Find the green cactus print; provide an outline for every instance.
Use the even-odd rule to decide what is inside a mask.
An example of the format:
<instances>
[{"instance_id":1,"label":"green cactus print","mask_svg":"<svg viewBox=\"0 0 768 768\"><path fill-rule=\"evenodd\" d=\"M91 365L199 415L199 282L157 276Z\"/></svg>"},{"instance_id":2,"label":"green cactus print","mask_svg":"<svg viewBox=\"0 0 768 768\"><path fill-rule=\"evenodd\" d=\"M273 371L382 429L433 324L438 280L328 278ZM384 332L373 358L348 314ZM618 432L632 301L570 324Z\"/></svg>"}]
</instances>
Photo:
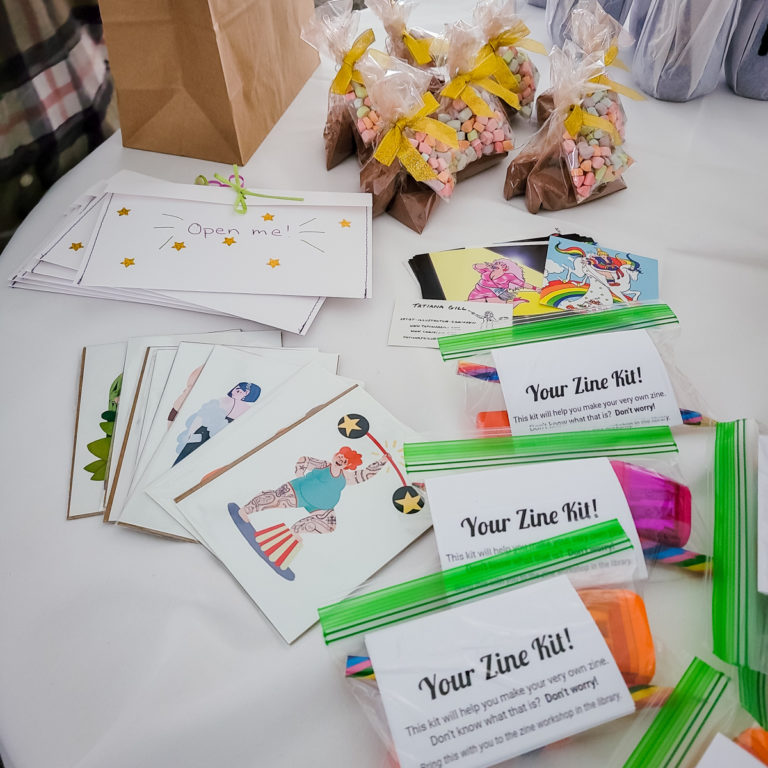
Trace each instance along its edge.
<instances>
[{"instance_id":1,"label":"green cactus print","mask_svg":"<svg viewBox=\"0 0 768 768\"><path fill-rule=\"evenodd\" d=\"M108 409L101 414L102 419L99 426L106 436L87 444L88 451L97 459L82 468L91 475L91 481L104 481L105 479L112 437L117 411L122 382L122 372L112 383L109 390Z\"/></svg>"}]
</instances>

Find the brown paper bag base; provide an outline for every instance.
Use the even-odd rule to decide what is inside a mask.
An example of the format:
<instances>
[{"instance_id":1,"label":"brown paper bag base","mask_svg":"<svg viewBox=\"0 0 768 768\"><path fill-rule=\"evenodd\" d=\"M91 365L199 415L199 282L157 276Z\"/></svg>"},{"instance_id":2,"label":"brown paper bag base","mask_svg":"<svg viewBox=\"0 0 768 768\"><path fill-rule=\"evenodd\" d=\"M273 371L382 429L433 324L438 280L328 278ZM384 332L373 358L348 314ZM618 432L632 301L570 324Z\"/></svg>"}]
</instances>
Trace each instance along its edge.
<instances>
[{"instance_id":1,"label":"brown paper bag base","mask_svg":"<svg viewBox=\"0 0 768 768\"><path fill-rule=\"evenodd\" d=\"M430 188L407 175L394 196L387 212L410 229L421 235L433 211L439 202L439 196Z\"/></svg>"},{"instance_id":2,"label":"brown paper bag base","mask_svg":"<svg viewBox=\"0 0 768 768\"><path fill-rule=\"evenodd\" d=\"M326 153L326 169L329 171L354 154L356 150L356 145L354 135L355 129L352 124L351 118L345 104L332 108L329 112L323 133Z\"/></svg>"}]
</instances>

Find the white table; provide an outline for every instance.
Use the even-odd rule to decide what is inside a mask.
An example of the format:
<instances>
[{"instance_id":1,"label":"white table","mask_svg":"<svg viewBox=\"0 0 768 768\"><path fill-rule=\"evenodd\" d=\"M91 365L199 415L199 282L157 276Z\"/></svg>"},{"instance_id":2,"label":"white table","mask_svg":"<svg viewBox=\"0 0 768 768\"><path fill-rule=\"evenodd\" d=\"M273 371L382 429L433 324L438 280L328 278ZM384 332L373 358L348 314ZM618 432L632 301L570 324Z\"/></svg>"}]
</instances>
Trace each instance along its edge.
<instances>
[{"instance_id":1,"label":"white table","mask_svg":"<svg viewBox=\"0 0 768 768\"><path fill-rule=\"evenodd\" d=\"M0 301L0 400L3 404L2 529L0 540L0 751L8 768L159 766L384 766L385 751L348 689L337 657L324 646L317 626L289 648L226 572L204 549L102 524L96 517L67 523L65 512L80 347L147 334L232 328L233 320L160 308L7 289L4 284ZM429 437L454 436L463 420L463 383L435 351L385 346L394 297L418 298L418 290L403 264L413 253L545 233L556 227L590 233L605 244L660 259L662 294L681 319L677 361L719 419L754 416L768 423L768 358L765 354L768 218L766 189L768 104L737 98L723 84L715 93L691 103L627 102L629 149L638 162L627 174L628 191L574 210L530 216L521 199L507 203L501 195L505 165L460 184L453 201L436 211L421 237L386 216L376 219L374 297L368 301L328 300L306 338L285 336L286 345L311 345L342 353L341 374L357 378L398 417ZM348 191L358 188L354 159L326 173L321 136L330 73L320 68L243 171L250 186ZM224 168L210 163L125 149L116 135L59 182L35 209L1 257L3 284L72 199L95 180L125 168L184 183ZM436 561L431 533L396 561L405 578ZM416 24L470 15L469 2L424 3L413 16ZM584 752L560 750L522 758L520 765L584 765ZM704 486L707 468L697 458L697 439L683 440L695 490ZM679 632L679 655L697 651L697 624ZM542 10L526 9L535 38L545 40ZM532 133L528 126L516 126L519 145ZM676 610L661 598L657 611Z\"/></svg>"}]
</instances>

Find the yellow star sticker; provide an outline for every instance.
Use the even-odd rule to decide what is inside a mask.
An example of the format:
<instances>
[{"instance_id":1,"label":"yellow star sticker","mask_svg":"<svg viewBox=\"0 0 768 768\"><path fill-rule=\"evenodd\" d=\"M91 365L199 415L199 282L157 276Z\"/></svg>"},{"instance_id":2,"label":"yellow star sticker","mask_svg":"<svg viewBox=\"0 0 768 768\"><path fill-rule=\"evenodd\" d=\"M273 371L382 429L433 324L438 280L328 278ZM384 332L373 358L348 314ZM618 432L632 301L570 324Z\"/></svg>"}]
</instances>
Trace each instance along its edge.
<instances>
[{"instance_id":1,"label":"yellow star sticker","mask_svg":"<svg viewBox=\"0 0 768 768\"><path fill-rule=\"evenodd\" d=\"M356 431L360 429L359 423L359 419L351 419L349 415L345 415L343 421L338 424L338 430L345 430L347 436L349 436L351 432Z\"/></svg>"},{"instance_id":2,"label":"yellow star sticker","mask_svg":"<svg viewBox=\"0 0 768 768\"><path fill-rule=\"evenodd\" d=\"M267 263L267 265L273 268L274 268L280 265L280 263L279 259L270 259Z\"/></svg>"},{"instance_id":3,"label":"yellow star sticker","mask_svg":"<svg viewBox=\"0 0 768 768\"><path fill-rule=\"evenodd\" d=\"M172 248L177 249L175 250L179 251L182 249L186 248L185 244L182 240L182 242L174 242Z\"/></svg>"},{"instance_id":4,"label":"yellow star sticker","mask_svg":"<svg viewBox=\"0 0 768 768\"><path fill-rule=\"evenodd\" d=\"M403 498L397 500L397 504L402 507L401 511L405 514L408 514L412 512L417 511L421 508L421 497L417 494L413 495L407 490Z\"/></svg>"},{"instance_id":5,"label":"yellow star sticker","mask_svg":"<svg viewBox=\"0 0 768 768\"><path fill-rule=\"evenodd\" d=\"M339 222L342 228L350 228L352 223L345 219L343 219Z\"/></svg>"},{"instance_id":6,"label":"yellow star sticker","mask_svg":"<svg viewBox=\"0 0 768 768\"><path fill-rule=\"evenodd\" d=\"M230 246L236 242L235 238L233 237L225 237L223 241L223 243L227 245L228 246Z\"/></svg>"},{"instance_id":7,"label":"yellow star sticker","mask_svg":"<svg viewBox=\"0 0 768 768\"><path fill-rule=\"evenodd\" d=\"M135 259L126 257L122 262L119 263L123 264L127 269L130 265L131 266L135 265Z\"/></svg>"},{"instance_id":8,"label":"yellow star sticker","mask_svg":"<svg viewBox=\"0 0 768 768\"><path fill-rule=\"evenodd\" d=\"M128 208L124 207L120 209L117 212L119 216L124 216L128 215L131 209L126 209Z\"/></svg>"},{"instance_id":9,"label":"yellow star sticker","mask_svg":"<svg viewBox=\"0 0 768 768\"><path fill-rule=\"evenodd\" d=\"M262 217L264 221L270 221L274 220L274 215L270 213L265 213Z\"/></svg>"},{"instance_id":10,"label":"yellow star sticker","mask_svg":"<svg viewBox=\"0 0 768 768\"><path fill-rule=\"evenodd\" d=\"M83 248L84 247L82 243L80 242L74 242L70 245L69 249L76 251Z\"/></svg>"}]
</instances>

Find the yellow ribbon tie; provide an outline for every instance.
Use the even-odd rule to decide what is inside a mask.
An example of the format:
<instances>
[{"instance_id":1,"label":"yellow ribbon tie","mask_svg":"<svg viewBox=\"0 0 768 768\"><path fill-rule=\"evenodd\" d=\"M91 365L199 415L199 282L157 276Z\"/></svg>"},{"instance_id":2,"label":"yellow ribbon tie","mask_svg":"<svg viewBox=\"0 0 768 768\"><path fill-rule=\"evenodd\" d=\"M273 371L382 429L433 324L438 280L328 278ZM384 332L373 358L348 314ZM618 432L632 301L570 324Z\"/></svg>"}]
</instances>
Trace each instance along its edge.
<instances>
[{"instance_id":1,"label":"yellow ribbon tie","mask_svg":"<svg viewBox=\"0 0 768 768\"><path fill-rule=\"evenodd\" d=\"M402 35L402 39L416 63L422 66L429 64L432 60L432 56L430 50L430 41L427 39L417 39L405 30Z\"/></svg>"},{"instance_id":2,"label":"yellow ribbon tie","mask_svg":"<svg viewBox=\"0 0 768 768\"><path fill-rule=\"evenodd\" d=\"M523 21L518 20L513 26L505 30L497 36L489 40L488 43L495 52L501 47L515 47L546 55L548 54L546 47L538 41L527 39L530 31Z\"/></svg>"},{"instance_id":3,"label":"yellow ribbon tie","mask_svg":"<svg viewBox=\"0 0 768 768\"><path fill-rule=\"evenodd\" d=\"M343 58L341 66L334 79L331 85L331 92L342 95L346 93L352 80L359 83L363 81L359 73L354 70L354 66L367 49L373 42L375 38L374 33L370 28L359 35L348 52Z\"/></svg>"},{"instance_id":4,"label":"yellow ribbon tie","mask_svg":"<svg viewBox=\"0 0 768 768\"><path fill-rule=\"evenodd\" d=\"M602 85L612 90L633 100L645 100L645 96L637 91L627 86L625 86L611 79L604 75L598 75L590 79L590 82Z\"/></svg>"},{"instance_id":5,"label":"yellow ribbon tie","mask_svg":"<svg viewBox=\"0 0 768 768\"><path fill-rule=\"evenodd\" d=\"M439 109L439 104L433 95L428 92L422 96L423 106L413 114L399 119L385 134L373 156L383 164L389 166L397 157L407 172L417 181L426 181L436 178L437 174L421 156L417 149L410 143L403 132L407 128L415 132L423 132L453 148L459 147L456 131L440 121L426 116Z\"/></svg>"},{"instance_id":6,"label":"yellow ribbon tie","mask_svg":"<svg viewBox=\"0 0 768 768\"><path fill-rule=\"evenodd\" d=\"M617 58L618 52L618 46L615 42L605 53L604 60L606 66L615 66L626 71L630 70L623 61Z\"/></svg>"},{"instance_id":7,"label":"yellow ribbon tie","mask_svg":"<svg viewBox=\"0 0 768 768\"><path fill-rule=\"evenodd\" d=\"M457 75L442 89L441 94L449 98L463 100L477 116L493 117L493 111L472 86L474 84L501 98L516 109L520 108L518 96L506 87L489 78L498 71L498 62L495 54L480 57L479 63L470 71Z\"/></svg>"},{"instance_id":8,"label":"yellow ribbon tie","mask_svg":"<svg viewBox=\"0 0 768 768\"><path fill-rule=\"evenodd\" d=\"M611 122L605 118L593 115L587 112L576 104L564 122L565 129L576 138L582 125L602 130L610 135L612 141L615 146L620 146L622 142L620 137L617 131Z\"/></svg>"}]
</instances>

